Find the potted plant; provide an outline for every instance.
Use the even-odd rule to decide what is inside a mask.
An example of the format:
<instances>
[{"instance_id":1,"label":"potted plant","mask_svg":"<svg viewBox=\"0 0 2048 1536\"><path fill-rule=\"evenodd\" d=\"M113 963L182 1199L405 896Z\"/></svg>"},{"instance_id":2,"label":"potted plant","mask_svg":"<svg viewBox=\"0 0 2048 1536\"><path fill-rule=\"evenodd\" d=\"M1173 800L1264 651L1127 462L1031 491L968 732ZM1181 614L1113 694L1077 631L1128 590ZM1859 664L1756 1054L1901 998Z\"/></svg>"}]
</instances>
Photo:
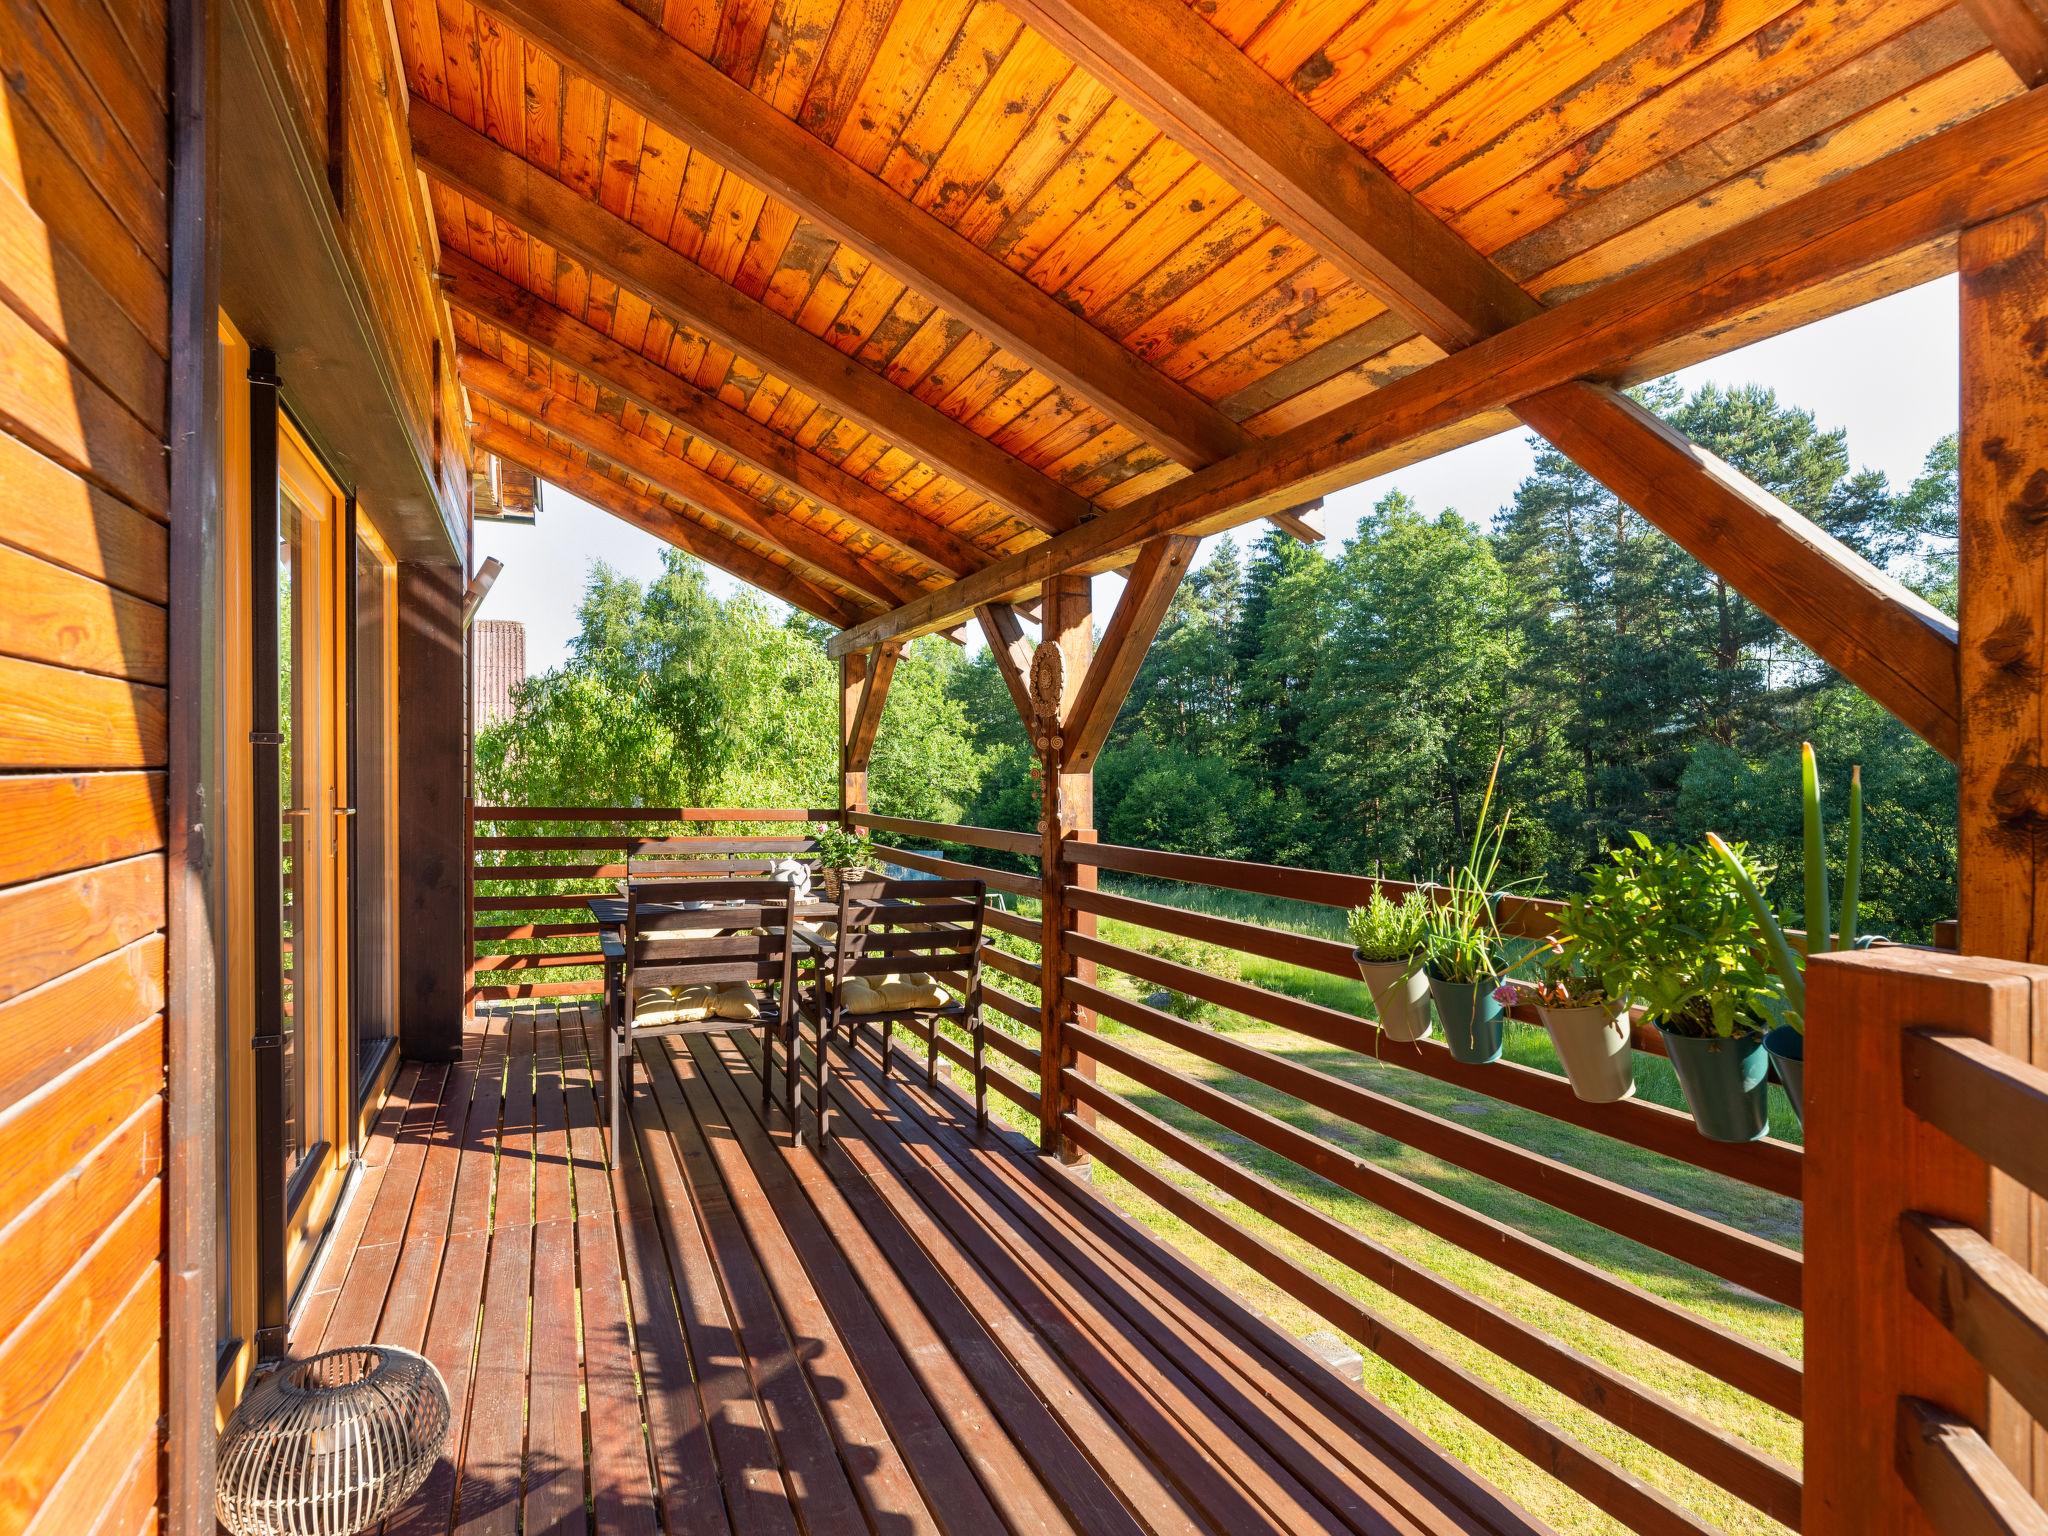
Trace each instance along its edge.
<instances>
[{"instance_id":1,"label":"potted plant","mask_svg":"<svg viewBox=\"0 0 2048 1536\"><path fill-rule=\"evenodd\" d=\"M1639 1003L1660 1034L1698 1128L1708 1139L1737 1142L1759 1139L1768 1129L1768 1058L1761 1041L1766 1024L1757 1000L1770 987L1760 959L1761 935L1731 869L1706 845L1658 845L1639 831L1591 875L1574 922L1588 964L1610 996Z\"/></svg>"},{"instance_id":2,"label":"potted plant","mask_svg":"<svg viewBox=\"0 0 2048 1536\"><path fill-rule=\"evenodd\" d=\"M1428 979L1411 964L1419 949L1429 904L1422 892L1411 889L1397 902L1376 886L1367 904L1350 910L1346 924L1354 945L1354 960L1370 992L1382 1030L1389 1039L1409 1043L1426 1038L1431 1032Z\"/></svg>"},{"instance_id":3,"label":"potted plant","mask_svg":"<svg viewBox=\"0 0 2048 1536\"><path fill-rule=\"evenodd\" d=\"M1833 921L1825 853L1817 760L1810 742L1801 748L1804 884L1807 931L1803 951L1790 940L1763 894L1760 875L1746 864L1739 850L1711 832L1707 840L1732 873L1763 932L1778 987L1767 1004L1780 1020L1763 1040L1795 1114L1803 1120L1804 970L1808 954L1850 949L1857 946L1862 848L1862 796L1859 765L1852 767L1849 793L1846 856L1838 926Z\"/></svg>"},{"instance_id":4,"label":"potted plant","mask_svg":"<svg viewBox=\"0 0 2048 1536\"><path fill-rule=\"evenodd\" d=\"M1567 910L1559 937L1551 940L1537 954L1538 971L1535 980L1506 982L1501 1000L1507 1005L1534 1003L1577 1098L1587 1102L1610 1103L1635 1095L1629 1002L1610 993L1584 960L1589 951L1581 932L1597 931L1597 920L1581 912L1582 897ZM1573 920L1585 916L1583 929Z\"/></svg>"},{"instance_id":5,"label":"potted plant","mask_svg":"<svg viewBox=\"0 0 2048 1536\"><path fill-rule=\"evenodd\" d=\"M838 901L842 881L860 882L869 875L873 855L871 839L866 833L827 824L815 836L824 895L828 901Z\"/></svg>"},{"instance_id":6,"label":"potted plant","mask_svg":"<svg viewBox=\"0 0 2048 1536\"><path fill-rule=\"evenodd\" d=\"M1470 1065L1498 1061L1504 1044L1501 1001L1495 994L1502 981L1502 946L1491 893L1511 815L1505 811L1496 824L1490 815L1503 752L1497 752L1465 864L1453 871L1424 914L1420 944L1410 966L1427 976L1430 995L1453 1058Z\"/></svg>"}]
</instances>

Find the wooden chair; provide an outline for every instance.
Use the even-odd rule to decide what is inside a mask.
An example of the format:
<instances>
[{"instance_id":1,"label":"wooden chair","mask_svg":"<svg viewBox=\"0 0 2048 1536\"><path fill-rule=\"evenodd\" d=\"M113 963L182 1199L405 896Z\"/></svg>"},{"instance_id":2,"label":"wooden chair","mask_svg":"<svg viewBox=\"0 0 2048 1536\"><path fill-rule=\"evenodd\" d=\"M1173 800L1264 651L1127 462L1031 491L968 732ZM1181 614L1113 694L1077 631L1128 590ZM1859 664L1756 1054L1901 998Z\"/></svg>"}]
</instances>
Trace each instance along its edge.
<instances>
[{"instance_id":1,"label":"wooden chair","mask_svg":"<svg viewBox=\"0 0 2048 1536\"><path fill-rule=\"evenodd\" d=\"M690 909L676 906L682 894L674 881L629 879L619 983L609 1032L608 1105L615 1157L623 1143L637 1041L661 1036L764 1028L762 1083L764 1113L770 1101L774 1033L783 1036L786 1056L794 1053L795 908L793 888L781 880L697 878L686 886ZM754 991L767 988L766 1007Z\"/></svg>"},{"instance_id":2,"label":"wooden chair","mask_svg":"<svg viewBox=\"0 0 2048 1536\"><path fill-rule=\"evenodd\" d=\"M876 1025L884 1077L891 1071L894 1024L907 1024L927 1042L927 1082L935 1081L943 1024L961 1026L970 1034L974 1105L978 1130L986 1127L985 1032L982 1014L981 957L985 887L981 881L916 879L842 883L835 932L828 941L811 943L812 975L797 999L800 1013L817 1027L814 1069L818 1145L822 1149L829 1129L830 1041L842 1029L850 1052L863 1025ZM793 1085L794 1061L786 1068ZM925 992L919 982L938 983Z\"/></svg>"}]
</instances>

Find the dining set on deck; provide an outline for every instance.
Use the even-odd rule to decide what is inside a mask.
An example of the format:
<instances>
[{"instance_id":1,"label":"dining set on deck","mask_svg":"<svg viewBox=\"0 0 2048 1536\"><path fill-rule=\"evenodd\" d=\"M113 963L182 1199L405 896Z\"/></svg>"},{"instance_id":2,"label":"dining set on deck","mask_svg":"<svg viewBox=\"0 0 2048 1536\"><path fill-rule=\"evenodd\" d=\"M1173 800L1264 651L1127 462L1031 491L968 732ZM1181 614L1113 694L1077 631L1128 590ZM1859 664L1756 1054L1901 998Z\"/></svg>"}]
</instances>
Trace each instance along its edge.
<instances>
[{"instance_id":1,"label":"dining set on deck","mask_svg":"<svg viewBox=\"0 0 2048 1536\"><path fill-rule=\"evenodd\" d=\"M744 842L646 844L629 859L619 895L590 897L605 962L606 1113L615 1145L624 1136L639 1042L678 1035L760 1031L762 1110L774 1103L778 1046L783 1104L792 1128L800 1131L806 1056L816 1144L822 1147L830 1129L832 1047L853 1051L864 1028L873 1028L885 1076L895 1061L894 1027L904 1025L923 1046L926 1080L935 1081L942 1052L960 1060L959 1042L948 1052L947 1029L965 1038L977 1129L986 1129L985 1034L982 1017L981 962L985 885L978 880L901 877L864 870L814 870L812 845L772 862Z\"/></svg>"}]
</instances>

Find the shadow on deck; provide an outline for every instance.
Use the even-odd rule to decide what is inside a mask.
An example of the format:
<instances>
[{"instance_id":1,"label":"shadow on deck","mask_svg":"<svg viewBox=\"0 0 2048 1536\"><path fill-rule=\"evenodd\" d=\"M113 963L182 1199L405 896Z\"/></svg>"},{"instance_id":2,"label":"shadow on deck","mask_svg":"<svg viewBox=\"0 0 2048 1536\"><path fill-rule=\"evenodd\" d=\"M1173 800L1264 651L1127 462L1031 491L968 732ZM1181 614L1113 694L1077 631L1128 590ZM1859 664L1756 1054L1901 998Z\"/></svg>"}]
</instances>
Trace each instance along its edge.
<instances>
[{"instance_id":1,"label":"shadow on deck","mask_svg":"<svg viewBox=\"0 0 2048 1536\"><path fill-rule=\"evenodd\" d=\"M833 1143L822 1158L794 1143L780 1108L763 1124L753 1041L727 1036L644 1044L632 1155L609 1168L600 1126L597 1010L543 1008L482 1018L458 1067L406 1065L366 1155L366 1169L295 1326L294 1352L370 1338L427 1351L446 1375L457 1409L450 1454L390 1531L915 1533L1345 1531L1390 1536L1533 1532L1533 1522L1322 1364L1010 1136L976 1141L964 1099L901 1069L885 1084L871 1050L839 1078Z\"/></svg>"}]
</instances>

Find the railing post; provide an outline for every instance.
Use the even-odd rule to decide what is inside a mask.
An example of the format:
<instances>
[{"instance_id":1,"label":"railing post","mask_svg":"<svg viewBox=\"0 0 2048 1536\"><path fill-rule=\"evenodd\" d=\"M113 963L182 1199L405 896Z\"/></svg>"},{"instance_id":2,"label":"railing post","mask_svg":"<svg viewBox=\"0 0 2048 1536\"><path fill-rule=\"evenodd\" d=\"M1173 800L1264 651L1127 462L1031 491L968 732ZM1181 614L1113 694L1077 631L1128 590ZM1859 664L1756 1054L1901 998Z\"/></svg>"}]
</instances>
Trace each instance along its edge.
<instances>
[{"instance_id":1,"label":"railing post","mask_svg":"<svg viewBox=\"0 0 2048 1536\"><path fill-rule=\"evenodd\" d=\"M1065 867L1064 846L1068 840L1089 840L1095 836L1092 771L1068 772L1065 728L1094 649L1090 582L1086 576L1066 575L1046 581L1043 590L1041 643L1032 657L1032 696L1042 772L1041 837L1041 1149L1071 1163L1081 1155L1059 1129L1062 1116L1070 1111L1085 1119L1093 1112L1076 1104L1062 1085L1062 1073L1071 1068L1092 1072L1093 1061L1078 1058L1069 1031L1093 1026L1093 1016L1075 1008L1064 985L1069 976L1092 982L1093 963L1076 963L1065 942L1070 932L1094 933L1094 916L1075 912L1063 898L1065 884L1092 885L1096 876L1092 866Z\"/></svg>"},{"instance_id":2,"label":"railing post","mask_svg":"<svg viewBox=\"0 0 2048 1536\"><path fill-rule=\"evenodd\" d=\"M1981 1427L1993 1449L2024 1478L2032 1425L1909 1287L1900 1222L1911 1211L1964 1222L2023 1263L2028 1259L2028 1203L2024 1190L1907 1107L1901 1042L1910 1029L1932 1028L1966 1034L2025 1059L2032 1030L2048 1027L2048 968L1899 947L1816 957L1809 968L1805 1116L1805 1453L1804 1536L1931 1536L1935 1530L1896 1471L1901 1398L1922 1398Z\"/></svg>"}]
</instances>

